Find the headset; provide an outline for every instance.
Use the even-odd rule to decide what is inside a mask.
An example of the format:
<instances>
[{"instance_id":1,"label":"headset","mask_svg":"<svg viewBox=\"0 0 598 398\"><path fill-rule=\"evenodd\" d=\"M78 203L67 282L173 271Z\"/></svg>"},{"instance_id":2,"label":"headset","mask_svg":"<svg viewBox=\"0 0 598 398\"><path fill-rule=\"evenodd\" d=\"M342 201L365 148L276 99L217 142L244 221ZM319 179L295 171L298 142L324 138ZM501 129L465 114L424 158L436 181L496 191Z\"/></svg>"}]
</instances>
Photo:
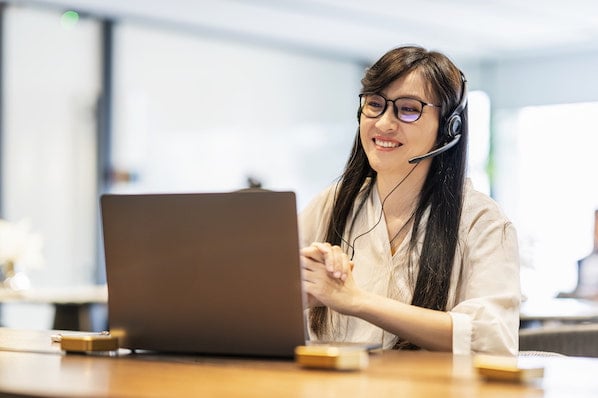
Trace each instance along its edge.
<instances>
[{"instance_id":1,"label":"headset","mask_svg":"<svg viewBox=\"0 0 598 398\"><path fill-rule=\"evenodd\" d=\"M466 79L463 73L459 71L461 76L462 84L461 96L458 105L448 117L446 121L444 134L447 138L448 142L442 146L423 155L412 158L407 161L411 164L415 164L420 162L423 160L436 156L454 147L460 141L463 125L463 123L461 115L467 106L467 96Z\"/></svg>"}]
</instances>

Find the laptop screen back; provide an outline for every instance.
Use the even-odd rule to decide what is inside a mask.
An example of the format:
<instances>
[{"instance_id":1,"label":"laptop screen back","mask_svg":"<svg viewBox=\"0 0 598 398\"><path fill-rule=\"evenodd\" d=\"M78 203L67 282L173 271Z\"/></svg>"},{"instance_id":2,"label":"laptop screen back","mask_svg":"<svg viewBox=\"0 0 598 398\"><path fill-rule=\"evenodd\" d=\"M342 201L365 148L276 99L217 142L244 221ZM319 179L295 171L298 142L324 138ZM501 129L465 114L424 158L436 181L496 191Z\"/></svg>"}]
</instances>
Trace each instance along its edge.
<instances>
[{"instance_id":1,"label":"laptop screen back","mask_svg":"<svg viewBox=\"0 0 598 398\"><path fill-rule=\"evenodd\" d=\"M305 344L305 334L302 299L295 195L291 192L258 191L252 192L181 194L102 195L101 202L108 294L109 324L111 331L125 332L120 346L127 348L175 352L260 356L292 357L295 346Z\"/></svg>"}]
</instances>

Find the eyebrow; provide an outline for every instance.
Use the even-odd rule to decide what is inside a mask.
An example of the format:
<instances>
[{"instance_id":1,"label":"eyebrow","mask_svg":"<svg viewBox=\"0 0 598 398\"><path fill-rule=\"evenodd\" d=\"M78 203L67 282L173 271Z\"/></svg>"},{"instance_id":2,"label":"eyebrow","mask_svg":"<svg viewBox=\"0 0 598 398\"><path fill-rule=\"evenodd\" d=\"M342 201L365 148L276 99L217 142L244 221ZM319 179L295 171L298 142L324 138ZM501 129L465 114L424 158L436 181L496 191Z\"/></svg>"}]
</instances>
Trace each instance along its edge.
<instances>
[{"instance_id":1,"label":"eyebrow","mask_svg":"<svg viewBox=\"0 0 598 398\"><path fill-rule=\"evenodd\" d=\"M434 102L423 98L418 95L408 94L404 94L391 98L388 95L381 92L379 92L375 94L378 94L383 96L383 97L393 101L400 98L405 98L414 99L423 102L427 104L434 104Z\"/></svg>"},{"instance_id":2,"label":"eyebrow","mask_svg":"<svg viewBox=\"0 0 598 398\"><path fill-rule=\"evenodd\" d=\"M393 98L390 98L387 93L382 92L384 91L380 91L376 93L379 94L390 100L392 100L400 98L410 98L419 100L428 103L433 103L433 101L430 101L425 99L419 95L417 94L411 93L401 94L397 96L393 96Z\"/></svg>"}]
</instances>

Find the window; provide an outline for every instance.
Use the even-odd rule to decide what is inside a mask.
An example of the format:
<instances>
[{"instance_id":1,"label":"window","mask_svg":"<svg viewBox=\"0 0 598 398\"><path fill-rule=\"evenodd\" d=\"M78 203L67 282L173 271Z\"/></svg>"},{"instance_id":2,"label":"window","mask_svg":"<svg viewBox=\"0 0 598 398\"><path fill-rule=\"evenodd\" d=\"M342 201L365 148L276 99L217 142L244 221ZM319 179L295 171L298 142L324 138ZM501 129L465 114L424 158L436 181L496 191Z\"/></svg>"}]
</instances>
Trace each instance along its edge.
<instances>
[{"instance_id":1,"label":"window","mask_svg":"<svg viewBox=\"0 0 598 398\"><path fill-rule=\"evenodd\" d=\"M488 174L488 159L490 147L490 114L491 110L489 97L485 92L477 90L468 93L469 138L468 157L468 176L471 180L475 189L490 195L490 180Z\"/></svg>"},{"instance_id":2,"label":"window","mask_svg":"<svg viewBox=\"0 0 598 398\"><path fill-rule=\"evenodd\" d=\"M598 135L595 130L595 116L598 112L598 103L580 103L574 104L528 107L516 110L502 110L497 112L496 179L496 196L517 227L522 253L522 285L524 294L533 297L551 297L560 292L572 291L577 282L576 261L591 252L593 245L594 210L598 207L598 185L596 181L596 149L598 145Z\"/></svg>"},{"instance_id":3,"label":"window","mask_svg":"<svg viewBox=\"0 0 598 398\"><path fill-rule=\"evenodd\" d=\"M6 7L4 38L5 47L4 140L1 157L3 164L3 217L14 222L28 218L32 230L42 235L44 242L45 267L32 270L29 275L33 285L41 287L92 283L96 264L97 205L96 190L97 179L96 164L96 128L95 109L99 91L99 24L91 20L81 20L75 25L65 26L61 24L61 13L25 7Z\"/></svg>"}]
</instances>

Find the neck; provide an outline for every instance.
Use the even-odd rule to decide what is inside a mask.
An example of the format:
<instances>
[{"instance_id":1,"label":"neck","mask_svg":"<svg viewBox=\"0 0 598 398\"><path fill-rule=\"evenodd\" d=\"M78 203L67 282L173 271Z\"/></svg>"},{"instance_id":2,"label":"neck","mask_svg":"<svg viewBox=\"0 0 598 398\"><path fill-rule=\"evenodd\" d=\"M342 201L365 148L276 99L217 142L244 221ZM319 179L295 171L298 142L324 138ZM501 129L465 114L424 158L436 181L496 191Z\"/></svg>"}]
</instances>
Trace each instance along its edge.
<instances>
[{"instance_id":1,"label":"neck","mask_svg":"<svg viewBox=\"0 0 598 398\"><path fill-rule=\"evenodd\" d=\"M386 215L411 213L414 209L418 198L423 186L429 167L421 167L427 165L421 164L411 166L400 173L387 174L381 173L377 174L377 190L381 201L385 201L384 206Z\"/></svg>"}]
</instances>

